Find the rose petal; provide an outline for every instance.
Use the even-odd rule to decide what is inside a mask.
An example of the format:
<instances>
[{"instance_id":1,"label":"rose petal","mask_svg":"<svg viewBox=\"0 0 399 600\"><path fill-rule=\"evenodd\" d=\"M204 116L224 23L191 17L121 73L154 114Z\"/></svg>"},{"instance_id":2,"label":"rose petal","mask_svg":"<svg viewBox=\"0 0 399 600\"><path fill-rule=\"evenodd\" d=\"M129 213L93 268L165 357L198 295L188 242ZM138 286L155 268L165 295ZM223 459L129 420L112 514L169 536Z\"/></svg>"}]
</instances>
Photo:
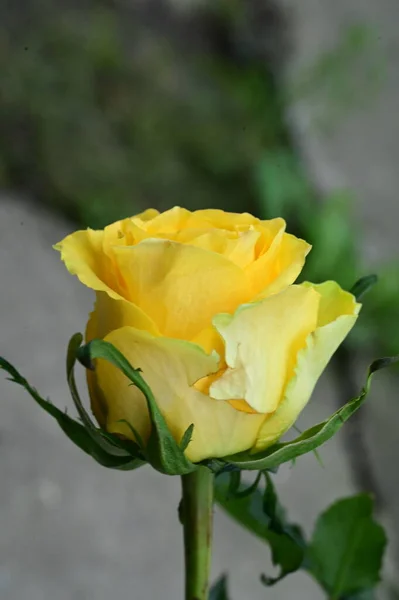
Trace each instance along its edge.
<instances>
[{"instance_id":1,"label":"rose petal","mask_svg":"<svg viewBox=\"0 0 399 600\"><path fill-rule=\"evenodd\" d=\"M360 307L352 295L344 291L334 282L327 282L319 285L303 284L309 289L315 289L321 296L317 325L317 329L308 336L305 347L298 354L294 377L288 382L283 399L276 411L267 417L260 431L254 450L259 451L270 445L280 438L293 424L307 403L311 395L317 381L333 354L355 324Z\"/></svg>"},{"instance_id":2,"label":"rose petal","mask_svg":"<svg viewBox=\"0 0 399 600\"><path fill-rule=\"evenodd\" d=\"M132 247L115 247L115 255L118 268L126 283L128 298L152 319L163 335L189 340L211 324L212 317L219 312L232 312L241 304L249 299L253 293L242 270L223 256L198 248L167 240L148 239Z\"/></svg>"},{"instance_id":3,"label":"rose petal","mask_svg":"<svg viewBox=\"0 0 399 600\"><path fill-rule=\"evenodd\" d=\"M147 333L133 328L124 327L109 334L105 339L117 347L135 368L141 368L143 377L152 390L158 405L175 439L179 442L187 428L194 423L193 437L186 451L187 458L195 462L211 457L220 457L250 448L255 442L260 426L264 419L264 415L251 415L236 410L227 403L216 401L194 388L195 382L218 369L218 358L216 354L210 355L205 354L202 349L192 343L160 337L154 337ZM100 359L96 361L95 384L92 388L92 393L99 393L101 400L92 397L93 410L97 415L98 406L106 405L106 424L109 431L122 434L132 438L131 430L119 420L128 420L145 440L148 438L150 425L144 396L135 386L129 386L129 382L122 372L106 361Z\"/></svg>"},{"instance_id":4,"label":"rose petal","mask_svg":"<svg viewBox=\"0 0 399 600\"><path fill-rule=\"evenodd\" d=\"M298 351L304 346L308 334L316 328L319 299L319 294L311 288L300 286L291 286L282 292L260 301L239 308L234 315L218 315L214 320L215 326L225 341L226 349L226 361L229 368L222 377L211 385L210 392L213 398L227 400L245 400L251 408L261 413L269 413L275 411L282 398L282 394L288 378L292 375Z\"/></svg>"}]
</instances>

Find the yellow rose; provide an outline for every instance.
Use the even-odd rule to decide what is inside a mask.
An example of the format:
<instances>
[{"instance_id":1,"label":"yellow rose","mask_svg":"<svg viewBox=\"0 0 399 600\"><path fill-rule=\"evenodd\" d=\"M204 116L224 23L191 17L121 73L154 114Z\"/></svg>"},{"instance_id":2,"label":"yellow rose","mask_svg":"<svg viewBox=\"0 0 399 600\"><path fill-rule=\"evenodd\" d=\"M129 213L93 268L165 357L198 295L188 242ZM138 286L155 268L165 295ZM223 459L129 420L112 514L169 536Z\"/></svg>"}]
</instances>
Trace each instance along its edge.
<instances>
[{"instance_id":1,"label":"yellow rose","mask_svg":"<svg viewBox=\"0 0 399 600\"><path fill-rule=\"evenodd\" d=\"M114 344L136 368L140 368L175 439L179 442L190 424L194 424L193 437L185 453L194 463L206 458L222 457L245 450L260 451L273 443L291 427L308 401L316 382L330 358L355 323L360 306L352 295L344 291L335 283L293 285L302 268L310 246L305 242L285 232L285 222L281 219L262 221L248 214L236 214L215 210L190 211L177 207L163 213L150 209L139 215L115 223L100 231L89 230L74 232L57 245L67 269L96 293L96 303L87 325L86 340L101 338ZM111 363L98 359L95 372L88 371L88 383L93 412L101 426L112 432L132 437L131 429L120 420L131 423L144 440L149 436L150 422L144 397Z\"/></svg>"}]
</instances>

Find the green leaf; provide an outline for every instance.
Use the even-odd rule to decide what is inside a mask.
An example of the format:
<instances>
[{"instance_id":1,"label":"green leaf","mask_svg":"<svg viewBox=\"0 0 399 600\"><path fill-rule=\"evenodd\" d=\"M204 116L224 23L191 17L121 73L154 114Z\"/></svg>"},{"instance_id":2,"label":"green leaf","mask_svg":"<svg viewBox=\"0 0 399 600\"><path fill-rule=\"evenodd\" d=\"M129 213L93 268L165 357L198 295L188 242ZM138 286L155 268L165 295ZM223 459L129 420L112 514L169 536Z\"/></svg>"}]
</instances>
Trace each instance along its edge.
<instances>
[{"instance_id":1,"label":"green leaf","mask_svg":"<svg viewBox=\"0 0 399 600\"><path fill-rule=\"evenodd\" d=\"M399 361L399 356L378 359L370 366L366 383L360 395L351 400L328 419L312 427L293 440L288 442L275 444L262 452L253 454L245 452L227 457L224 460L241 469L248 470L271 470L304 454L313 451L330 439L338 432L343 425L363 404L369 391L373 374L380 369L387 367Z\"/></svg>"},{"instance_id":2,"label":"green leaf","mask_svg":"<svg viewBox=\"0 0 399 600\"><path fill-rule=\"evenodd\" d=\"M211 588L209 596L209 600L229 600L227 585L227 576L223 575Z\"/></svg>"},{"instance_id":3,"label":"green leaf","mask_svg":"<svg viewBox=\"0 0 399 600\"><path fill-rule=\"evenodd\" d=\"M285 510L279 501L271 476L268 472L264 472L266 483L263 499L263 509L265 514L269 519L269 530L279 535L284 535L293 540L297 545L305 554L306 542L301 529L298 525L288 522ZM283 571L278 578L270 578L263 574L261 579L264 584L269 586L276 583L286 575ZM303 568L303 561L301 565Z\"/></svg>"},{"instance_id":4,"label":"green leaf","mask_svg":"<svg viewBox=\"0 0 399 600\"><path fill-rule=\"evenodd\" d=\"M215 500L231 517L245 528L268 544L271 550L273 564L280 566L280 575L276 578L262 577L263 582L269 585L279 580L288 574L298 570L302 565L304 557L304 548L294 538L285 531L278 533L271 528L271 516L265 512L264 491L258 488L251 495L240 496L229 494L229 474L225 473L215 478Z\"/></svg>"},{"instance_id":5,"label":"green leaf","mask_svg":"<svg viewBox=\"0 0 399 600\"><path fill-rule=\"evenodd\" d=\"M279 501L270 475L266 472L265 474L266 484L263 501L263 506L265 514L270 518L269 528L277 533L283 533L285 528L285 511Z\"/></svg>"},{"instance_id":6,"label":"green leaf","mask_svg":"<svg viewBox=\"0 0 399 600\"><path fill-rule=\"evenodd\" d=\"M300 547L305 548L307 545L300 527L287 521L285 510L279 501L271 476L268 472L263 472L266 480L266 485L263 500L263 506L265 514L269 517L270 521L269 526L270 530L280 534L286 534L297 543Z\"/></svg>"},{"instance_id":7,"label":"green leaf","mask_svg":"<svg viewBox=\"0 0 399 600\"><path fill-rule=\"evenodd\" d=\"M172 435L158 406L150 388L140 374L140 369L133 368L121 352L110 343L102 340L93 340L87 344L79 348L77 356L81 363L89 368L93 368L93 360L100 358L106 360L121 370L124 374L145 396L152 425L151 433L146 448L146 458L154 468L163 473L171 475L181 475L194 471L197 467L186 458L183 451ZM192 427L190 426L183 436L183 443L191 437Z\"/></svg>"},{"instance_id":8,"label":"green leaf","mask_svg":"<svg viewBox=\"0 0 399 600\"><path fill-rule=\"evenodd\" d=\"M0 367L10 375L9 380L21 385L33 398L37 402L39 406L49 414L56 420L63 431L72 442L83 451L94 458L101 465L109 468L125 470L136 468L142 465L143 461L138 461L130 456L125 458L121 457L116 457L107 453L104 449L95 442L92 437L83 425L76 421L60 410L49 401L42 398L35 388L29 385L26 379L7 361L0 356Z\"/></svg>"},{"instance_id":9,"label":"green leaf","mask_svg":"<svg viewBox=\"0 0 399 600\"><path fill-rule=\"evenodd\" d=\"M239 470L234 470L236 471L232 471L229 475L229 481L228 494L229 496L234 495L237 493L241 483L241 471Z\"/></svg>"},{"instance_id":10,"label":"green leaf","mask_svg":"<svg viewBox=\"0 0 399 600\"><path fill-rule=\"evenodd\" d=\"M255 479L253 483L243 490L239 490L238 488L234 494L237 498L241 498L252 494L258 487L262 474L262 472L259 472Z\"/></svg>"},{"instance_id":11,"label":"green leaf","mask_svg":"<svg viewBox=\"0 0 399 600\"><path fill-rule=\"evenodd\" d=\"M377 283L378 279L377 275L372 274L363 277L357 281L350 291L356 298L358 301L363 297L365 293Z\"/></svg>"},{"instance_id":12,"label":"green leaf","mask_svg":"<svg viewBox=\"0 0 399 600\"><path fill-rule=\"evenodd\" d=\"M308 548L309 564L309 570L326 591L332 600L340 600L351 595L374 587L380 579L380 572L385 546L387 541L383 528L373 520L373 501L368 495L364 494L359 495L337 501L320 516L317 522L313 536Z\"/></svg>"},{"instance_id":13,"label":"green leaf","mask_svg":"<svg viewBox=\"0 0 399 600\"><path fill-rule=\"evenodd\" d=\"M376 598L375 594L373 590L366 590L358 593L343 596L341 600L376 600ZM393 600L393 598L390 599Z\"/></svg>"}]
</instances>

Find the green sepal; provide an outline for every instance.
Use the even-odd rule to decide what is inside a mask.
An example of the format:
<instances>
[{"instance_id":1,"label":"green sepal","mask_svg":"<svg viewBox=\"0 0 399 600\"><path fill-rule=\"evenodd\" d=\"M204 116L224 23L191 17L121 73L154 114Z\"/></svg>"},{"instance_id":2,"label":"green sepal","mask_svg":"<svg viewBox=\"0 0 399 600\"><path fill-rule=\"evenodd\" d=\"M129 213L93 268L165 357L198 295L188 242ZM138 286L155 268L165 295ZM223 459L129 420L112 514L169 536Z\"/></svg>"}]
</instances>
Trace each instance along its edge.
<instances>
[{"instance_id":1,"label":"green sepal","mask_svg":"<svg viewBox=\"0 0 399 600\"><path fill-rule=\"evenodd\" d=\"M313 451L330 439L339 431L342 426L363 404L369 391L373 374L380 369L387 367L399 361L399 356L380 358L371 364L365 386L359 396L351 400L326 420L308 429L292 441L274 444L262 452L252 454L248 451L226 457L224 461L244 470L271 470L286 462L289 462L306 453Z\"/></svg>"},{"instance_id":2,"label":"green sepal","mask_svg":"<svg viewBox=\"0 0 399 600\"><path fill-rule=\"evenodd\" d=\"M215 583L212 587L209 594L209 600L229 600L228 588L227 585L227 575L222 575Z\"/></svg>"},{"instance_id":3,"label":"green sepal","mask_svg":"<svg viewBox=\"0 0 399 600\"><path fill-rule=\"evenodd\" d=\"M387 542L386 536L382 526L375 522L373 518L373 501L369 495L363 493L355 496L339 500L333 504L318 518L313 535L308 547L307 569L324 589L331 600L358 599L369 597L372 589L379 581L385 547Z\"/></svg>"},{"instance_id":4,"label":"green sepal","mask_svg":"<svg viewBox=\"0 0 399 600\"><path fill-rule=\"evenodd\" d=\"M187 459L181 446L188 445L193 430L191 425L184 434L180 446L172 435L157 405L156 401L150 388L141 375L140 369L134 368L118 349L110 343L102 340L93 340L77 350L77 359L88 368L95 368L93 361L98 358L106 360L122 371L125 375L145 396L152 426L150 435L145 450L145 458L156 470L169 475L183 475L193 471L198 467Z\"/></svg>"},{"instance_id":5,"label":"green sepal","mask_svg":"<svg viewBox=\"0 0 399 600\"><path fill-rule=\"evenodd\" d=\"M367 292L378 282L378 275L373 274L362 277L358 280L354 285L350 291L354 295L356 300L360 300L365 294Z\"/></svg>"},{"instance_id":6,"label":"green sepal","mask_svg":"<svg viewBox=\"0 0 399 600\"><path fill-rule=\"evenodd\" d=\"M89 455L101 465L110 468L123 470L134 469L142 465L144 463L130 456L122 457L117 457L108 453L100 446L97 443L89 433L83 424L76 421L55 406L48 400L43 399L34 387L32 387L16 368L0 356L0 367L10 375L8 379L20 385L28 392L41 408L55 419L58 423L62 430L73 443L84 452Z\"/></svg>"},{"instance_id":7,"label":"green sepal","mask_svg":"<svg viewBox=\"0 0 399 600\"><path fill-rule=\"evenodd\" d=\"M184 452L191 441L194 428L194 424L191 424L184 433L179 446L180 446L181 451Z\"/></svg>"},{"instance_id":8,"label":"green sepal","mask_svg":"<svg viewBox=\"0 0 399 600\"><path fill-rule=\"evenodd\" d=\"M205 466L211 470L215 475L219 475L223 473L235 471L239 471L238 467L231 465L223 460L224 459L206 459L197 464Z\"/></svg>"},{"instance_id":9,"label":"green sepal","mask_svg":"<svg viewBox=\"0 0 399 600\"><path fill-rule=\"evenodd\" d=\"M122 423L124 423L131 431L136 441L135 443L136 443L142 452L144 457L145 455L145 446L141 436L136 428L133 427L127 420L123 419L122 419L117 422ZM134 442L129 442L132 443Z\"/></svg>"},{"instance_id":10,"label":"green sepal","mask_svg":"<svg viewBox=\"0 0 399 600\"><path fill-rule=\"evenodd\" d=\"M237 478L231 473L225 473L215 478L215 500L235 521L267 543L271 550L273 564L280 567L280 572L278 576L273 578L262 574L261 580L267 585L272 585L289 574L294 572L303 567L306 545L301 530L297 525L291 524L286 520L285 515L278 502L276 494L271 482L264 488L253 488L251 493L240 494L236 486ZM235 481L232 487L230 480L233 476ZM235 493L231 493L231 487L235 488Z\"/></svg>"}]
</instances>

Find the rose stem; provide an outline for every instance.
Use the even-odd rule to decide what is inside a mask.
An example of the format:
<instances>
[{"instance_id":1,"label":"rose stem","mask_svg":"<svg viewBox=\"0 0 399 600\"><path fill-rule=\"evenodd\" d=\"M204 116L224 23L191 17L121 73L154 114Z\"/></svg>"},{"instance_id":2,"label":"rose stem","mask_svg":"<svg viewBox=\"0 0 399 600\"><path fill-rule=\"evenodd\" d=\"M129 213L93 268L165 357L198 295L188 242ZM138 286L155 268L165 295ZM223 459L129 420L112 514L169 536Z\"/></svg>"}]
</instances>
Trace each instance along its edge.
<instances>
[{"instance_id":1,"label":"rose stem","mask_svg":"<svg viewBox=\"0 0 399 600\"><path fill-rule=\"evenodd\" d=\"M209 578L212 538L213 502L213 490L214 476L208 468L202 466L192 473L182 476L182 500L180 512L184 533L185 563L185 600L208 600L209 586Z\"/></svg>"}]
</instances>

